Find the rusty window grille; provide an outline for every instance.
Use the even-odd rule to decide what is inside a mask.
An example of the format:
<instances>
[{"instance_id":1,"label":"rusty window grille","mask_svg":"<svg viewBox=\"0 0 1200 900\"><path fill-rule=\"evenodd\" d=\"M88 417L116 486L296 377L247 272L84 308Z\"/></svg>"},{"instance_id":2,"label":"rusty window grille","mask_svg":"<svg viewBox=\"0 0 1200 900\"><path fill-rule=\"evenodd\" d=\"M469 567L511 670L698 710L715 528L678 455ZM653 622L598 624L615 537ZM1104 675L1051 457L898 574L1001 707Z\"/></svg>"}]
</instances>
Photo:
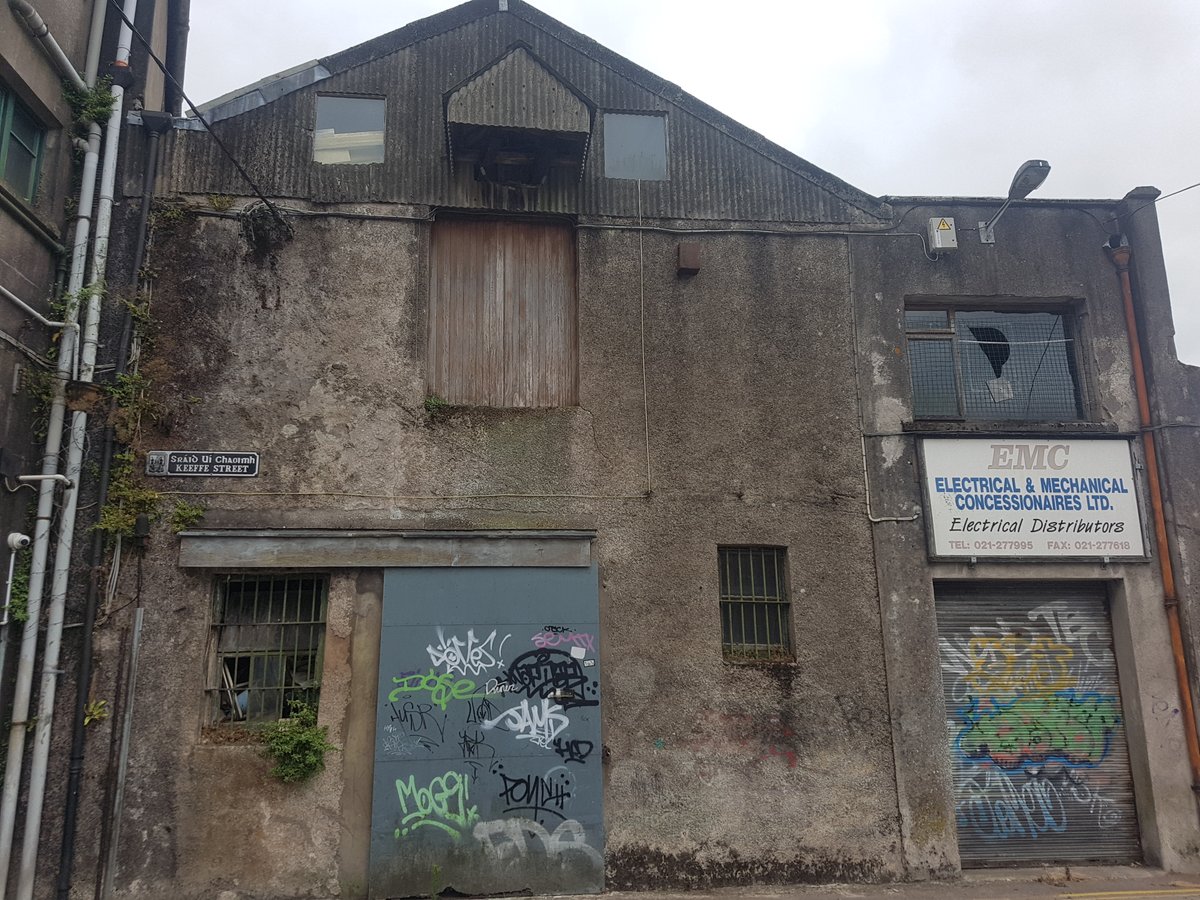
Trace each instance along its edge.
<instances>
[{"instance_id":1,"label":"rusty window grille","mask_svg":"<svg viewBox=\"0 0 1200 900\"><path fill-rule=\"evenodd\" d=\"M786 549L767 547L722 547L718 549L723 653L726 659L758 659L775 660L792 658L790 608L787 592L787 564Z\"/></svg>"},{"instance_id":2,"label":"rusty window grille","mask_svg":"<svg viewBox=\"0 0 1200 900\"><path fill-rule=\"evenodd\" d=\"M1073 322L1069 314L1059 311L1024 311L1008 312L942 309L906 309L905 327L913 396L913 414L916 419L1039 421L1081 421L1084 417L1083 385L1079 376Z\"/></svg>"},{"instance_id":3,"label":"rusty window grille","mask_svg":"<svg viewBox=\"0 0 1200 900\"><path fill-rule=\"evenodd\" d=\"M282 575L226 575L217 579L212 639L215 652L208 691L212 723L261 722L279 719L288 713L293 700L316 708L320 688L328 588L326 576L290 574Z\"/></svg>"}]
</instances>

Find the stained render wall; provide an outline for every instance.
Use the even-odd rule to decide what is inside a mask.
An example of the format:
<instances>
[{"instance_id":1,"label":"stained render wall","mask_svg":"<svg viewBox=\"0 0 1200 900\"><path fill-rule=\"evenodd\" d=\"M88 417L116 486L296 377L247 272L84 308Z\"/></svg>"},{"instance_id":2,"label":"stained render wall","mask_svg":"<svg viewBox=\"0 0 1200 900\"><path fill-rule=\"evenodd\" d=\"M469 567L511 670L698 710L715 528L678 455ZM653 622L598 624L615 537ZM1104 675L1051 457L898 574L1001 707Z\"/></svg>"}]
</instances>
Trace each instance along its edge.
<instances>
[{"instance_id":1,"label":"stained render wall","mask_svg":"<svg viewBox=\"0 0 1200 900\"><path fill-rule=\"evenodd\" d=\"M1142 843L1148 861L1176 870L1197 869L1196 808L1190 796L1190 782L1156 554L1140 445L1137 441L1139 500L1151 558L1144 562L931 562L926 557L925 521L878 523L874 529L905 856L914 872L954 872L958 863L949 744L929 737L945 727L933 587L936 580L1090 580L1107 584ZM897 240L855 236L852 245L861 384L873 503L876 516L905 516L923 511L918 456L920 434L904 428L913 418L902 319L904 303L914 297L940 297L949 302L983 300L993 309L1028 301L1072 302L1079 333L1081 376L1090 386L1092 429L1136 437L1139 425L1123 306L1116 274L1101 245L1120 228L1117 205L1029 203L1011 208L997 229L995 245L982 245L973 231L960 232L960 249L935 261ZM961 227L990 217L989 206L962 200L914 201L904 217L919 228L931 216L953 216ZM1159 336L1151 338L1163 376L1160 397L1176 416L1184 412L1173 393L1185 388L1186 378ZM958 424L925 431L925 436L1012 433L1044 437L1079 432L1069 426L1026 429ZM1139 299L1158 330L1170 325L1165 282ZM1145 254L1147 272L1162 264L1156 232L1135 238L1135 252ZM1181 448L1170 473L1183 475L1179 490L1195 488Z\"/></svg>"},{"instance_id":2,"label":"stained render wall","mask_svg":"<svg viewBox=\"0 0 1200 900\"><path fill-rule=\"evenodd\" d=\"M262 476L234 484L217 479L154 482L159 489L208 492L205 528L448 529L592 529L601 573L607 859L610 887L897 878L903 875L872 548L863 513L845 239L834 237L715 236L702 238L703 272L689 281L675 276L676 237L621 231L578 229L580 405L559 410L424 410L426 223L298 219L295 239L275 254L253 254L242 241L239 223L200 210L154 238L154 351L143 365L166 412L139 440L139 449L237 447L262 453ZM272 783L254 751L201 733L212 584L208 572L177 569L175 538L160 528L143 563L146 630L117 885L131 894L171 884L177 896L302 896L361 891L365 877L380 583L378 570L337 571L333 582L321 716L343 750L312 786L284 789ZM787 546L796 663L747 665L722 662L717 591L717 547L728 543ZM101 627L97 694L113 697L126 609ZM640 272L644 273L647 396L653 491L646 499L646 417L642 411ZM95 865L103 819L90 792L79 872ZM404 499L468 493L551 495L525 499ZM109 761L93 751L88 763L98 784ZM92 747L104 745L115 718L91 735Z\"/></svg>"}]
</instances>

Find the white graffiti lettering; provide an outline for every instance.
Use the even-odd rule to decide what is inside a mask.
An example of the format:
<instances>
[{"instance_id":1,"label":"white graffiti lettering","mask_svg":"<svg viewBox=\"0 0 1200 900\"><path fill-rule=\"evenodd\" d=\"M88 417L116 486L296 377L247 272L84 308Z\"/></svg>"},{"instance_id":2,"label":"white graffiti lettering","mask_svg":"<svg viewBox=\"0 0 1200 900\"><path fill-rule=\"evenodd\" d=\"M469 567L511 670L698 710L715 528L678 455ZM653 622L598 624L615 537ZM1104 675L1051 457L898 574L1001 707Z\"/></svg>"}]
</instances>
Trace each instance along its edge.
<instances>
[{"instance_id":1,"label":"white graffiti lettering","mask_svg":"<svg viewBox=\"0 0 1200 900\"><path fill-rule=\"evenodd\" d=\"M529 700L522 700L520 704L481 724L487 729L499 728L517 732L516 737L545 748L550 748L553 740L570 724L568 717L564 714L560 705L551 703L549 699L543 698L538 705L531 706Z\"/></svg>"},{"instance_id":2,"label":"white graffiti lettering","mask_svg":"<svg viewBox=\"0 0 1200 900\"><path fill-rule=\"evenodd\" d=\"M445 637L442 626L437 626L438 646L428 645L427 651L434 667L445 666L446 673L454 673L464 676L477 676L491 670L505 667L502 657L504 644L512 635L505 635L500 642L499 649L495 647L497 633L494 629L484 640L477 639L473 629L468 629L466 641L462 640L456 636Z\"/></svg>"},{"instance_id":3,"label":"white graffiti lettering","mask_svg":"<svg viewBox=\"0 0 1200 900\"><path fill-rule=\"evenodd\" d=\"M593 847L588 844L584 827L573 818L561 822L552 833L540 824L527 818L506 818L475 824L473 831L474 837L483 845L486 855L495 861L524 860L529 856L530 849L526 834L539 840L543 852L547 858L555 858L567 853L580 853L597 866L604 864L601 854Z\"/></svg>"}]
</instances>

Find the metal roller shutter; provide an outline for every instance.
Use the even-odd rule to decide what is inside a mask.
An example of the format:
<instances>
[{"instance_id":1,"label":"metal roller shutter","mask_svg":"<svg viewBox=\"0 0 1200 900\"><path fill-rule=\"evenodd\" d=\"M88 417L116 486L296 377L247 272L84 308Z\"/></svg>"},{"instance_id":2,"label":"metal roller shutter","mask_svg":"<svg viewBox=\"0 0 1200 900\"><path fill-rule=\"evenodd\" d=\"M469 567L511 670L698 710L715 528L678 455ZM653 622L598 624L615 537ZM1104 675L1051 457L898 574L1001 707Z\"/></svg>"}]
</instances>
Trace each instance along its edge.
<instances>
[{"instance_id":1,"label":"metal roller shutter","mask_svg":"<svg viewBox=\"0 0 1200 900\"><path fill-rule=\"evenodd\" d=\"M935 586L940 659L953 773L959 848L963 867L1059 862L1132 862L1141 858L1126 739L1104 585L1093 583L955 583Z\"/></svg>"}]
</instances>

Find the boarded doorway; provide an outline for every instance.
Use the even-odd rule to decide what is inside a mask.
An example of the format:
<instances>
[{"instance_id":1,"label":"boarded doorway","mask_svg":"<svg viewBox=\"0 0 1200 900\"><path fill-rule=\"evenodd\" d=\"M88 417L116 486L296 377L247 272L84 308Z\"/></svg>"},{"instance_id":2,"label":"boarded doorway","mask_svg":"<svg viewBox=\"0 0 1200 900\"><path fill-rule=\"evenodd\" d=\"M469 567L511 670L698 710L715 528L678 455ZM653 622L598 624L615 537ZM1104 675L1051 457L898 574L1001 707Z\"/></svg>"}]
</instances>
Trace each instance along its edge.
<instances>
[{"instance_id":1,"label":"boarded doorway","mask_svg":"<svg viewBox=\"0 0 1200 900\"><path fill-rule=\"evenodd\" d=\"M600 686L597 570L591 568L410 568L385 570L373 791L370 893L372 898L430 896L449 888L464 894L600 892L604 885L600 722Z\"/></svg>"}]
</instances>

